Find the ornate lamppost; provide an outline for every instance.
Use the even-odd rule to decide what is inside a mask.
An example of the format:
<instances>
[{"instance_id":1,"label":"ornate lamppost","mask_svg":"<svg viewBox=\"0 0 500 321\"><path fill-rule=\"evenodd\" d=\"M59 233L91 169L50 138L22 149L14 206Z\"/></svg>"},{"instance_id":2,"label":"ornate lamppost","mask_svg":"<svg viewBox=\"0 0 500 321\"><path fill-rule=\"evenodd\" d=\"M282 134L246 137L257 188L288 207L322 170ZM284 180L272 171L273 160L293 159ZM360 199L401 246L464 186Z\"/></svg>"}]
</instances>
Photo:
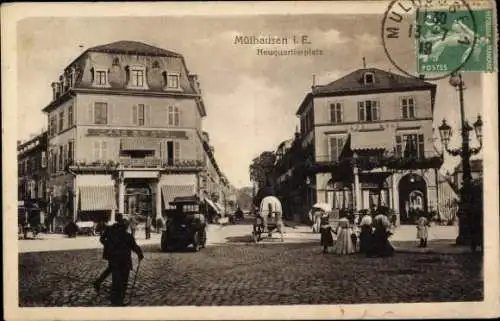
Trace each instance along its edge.
<instances>
[{"instance_id":1,"label":"ornate lamppost","mask_svg":"<svg viewBox=\"0 0 500 321\"><path fill-rule=\"evenodd\" d=\"M465 119L463 95L464 85L461 74L451 75L449 83L459 91L461 134L462 141L461 148L453 149L449 148L449 144L452 133L452 128L448 125L444 119L439 129L441 141L446 151L453 156L460 156L461 160L463 173L462 178L463 183L460 192L460 202L457 215L459 219L459 234L456 240L457 245L470 244L472 233L478 233L472 227L476 225L474 221L478 219L471 211L471 182L472 180L470 162L470 157L479 153L482 147L482 121L479 115L472 128ZM473 129L480 144L478 148L471 148L469 142L470 136L469 132Z\"/></svg>"}]
</instances>

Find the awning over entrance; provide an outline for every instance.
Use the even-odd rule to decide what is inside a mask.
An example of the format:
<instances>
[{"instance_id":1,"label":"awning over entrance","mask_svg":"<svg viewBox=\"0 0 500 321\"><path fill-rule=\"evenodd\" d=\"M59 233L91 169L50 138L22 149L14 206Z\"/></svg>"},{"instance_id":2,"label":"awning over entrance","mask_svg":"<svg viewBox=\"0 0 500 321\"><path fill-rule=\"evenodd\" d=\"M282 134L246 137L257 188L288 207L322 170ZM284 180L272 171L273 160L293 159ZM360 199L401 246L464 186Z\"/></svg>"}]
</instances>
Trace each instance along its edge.
<instances>
[{"instance_id":1,"label":"awning over entrance","mask_svg":"<svg viewBox=\"0 0 500 321\"><path fill-rule=\"evenodd\" d=\"M113 186L80 186L80 209L83 211L90 211L111 210L116 209L115 194Z\"/></svg>"},{"instance_id":2,"label":"awning over entrance","mask_svg":"<svg viewBox=\"0 0 500 321\"><path fill-rule=\"evenodd\" d=\"M381 130L376 131L360 131L352 133L350 139L350 148L352 151L361 150L392 150L391 142L391 138L389 132Z\"/></svg>"},{"instance_id":3,"label":"awning over entrance","mask_svg":"<svg viewBox=\"0 0 500 321\"><path fill-rule=\"evenodd\" d=\"M122 138L121 141L121 150L126 151L147 151L156 150L159 146L160 142L158 139L137 137L138 138Z\"/></svg>"},{"instance_id":4,"label":"awning over entrance","mask_svg":"<svg viewBox=\"0 0 500 321\"><path fill-rule=\"evenodd\" d=\"M216 205L216 204L209 199L208 198L204 198L204 199L209 206L218 214L222 213L221 212L220 210Z\"/></svg>"},{"instance_id":5,"label":"awning over entrance","mask_svg":"<svg viewBox=\"0 0 500 321\"><path fill-rule=\"evenodd\" d=\"M163 199L166 208L167 208L171 207L169 203L173 201L175 197L184 196L192 196L195 194L194 191L194 186L192 185L166 185L161 187Z\"/></svg>"}]
</instances>

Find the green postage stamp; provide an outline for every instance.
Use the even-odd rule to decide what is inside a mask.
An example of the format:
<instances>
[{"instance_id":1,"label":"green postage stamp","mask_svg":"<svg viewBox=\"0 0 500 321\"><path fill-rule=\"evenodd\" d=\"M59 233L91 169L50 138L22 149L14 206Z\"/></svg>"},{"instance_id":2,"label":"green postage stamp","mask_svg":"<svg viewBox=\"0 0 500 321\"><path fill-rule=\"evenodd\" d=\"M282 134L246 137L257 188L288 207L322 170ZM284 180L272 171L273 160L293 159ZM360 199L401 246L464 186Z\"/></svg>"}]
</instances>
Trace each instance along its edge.
<instances>
[{"instance_id":1,"label":"green postage stamp","mask_svg":"<svg viewBox=\"0 0 500 321\"><path fill-rule=\"evenodd\" d=\"M416 16L416 23L418 36L416 37L417 65L418 72L424 74L441 73L456 70L471 72L493 72L497 70L496 41L496 31L492 9L466 9L462 7L458 11L451 8L444 9L420 10Z\"/></svg>"}]
</instances>

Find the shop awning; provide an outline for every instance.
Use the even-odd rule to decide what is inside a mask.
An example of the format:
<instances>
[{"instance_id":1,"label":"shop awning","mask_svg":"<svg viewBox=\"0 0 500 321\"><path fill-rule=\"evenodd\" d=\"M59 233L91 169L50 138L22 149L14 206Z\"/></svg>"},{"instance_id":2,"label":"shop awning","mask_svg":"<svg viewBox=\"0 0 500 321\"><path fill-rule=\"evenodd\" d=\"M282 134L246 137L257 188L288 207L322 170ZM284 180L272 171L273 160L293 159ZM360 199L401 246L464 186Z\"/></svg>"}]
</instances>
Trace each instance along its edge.
<instances>
[{"instance_id":1,"label":"shop awning","mask_svg":"<svg viewBox=\"0 0 500 321\"><path fill-rule=\"evenodd\" d=\"M216 204L209 199L208 198L204 198L204 199L209 206L218 214L220 214L221 213L219 208L216 205Z\"/></svg>"},{"instance_id":2,"label":"shop awning","mask_svg":"<svg viewBox=\"0 0 500 321\"><path fill-rule=\"evenodd\" d=\"M166 208L170 208L171 207L169 203L173 201L175 197L186 196L193 196L195 192L194 191L194 186L192 185L166 185L161 187L162 194L164 203Z\"/></svg>"},{"instance_id":3,"label":"shop awning","mask_svg":"<svg viewBox=\"0 0 500 321\"><path fill-rule=\"evenodd\" d=\"M160 142L158 139L137 137L138 138L125 138L121 139L121 150L126 151L145 151L156 150L159 146Z\"/></svg>"},{"instance_id":4,"label":"shop awning","mask_svg":"<svg viewBox=\"0 0 500 321\"><path fill-rule=\"evenodd\" d=\"M113 186L79 186L80 194L80 209L83 211L88 211L111 210L116 209L115 194Z\"/></svg>"},{"instance_id":5,"label":"shop awning","mask_svg":"<svg viewBox=\"0 0 500 321\"><path fill-rule=\"evenodd\" d=\"M361 150L392 150L391 142L392 140L389 131L378 130L376 131L360 131L352 133L350 139L350 148L352 151Z\"/></svg>"}]
</instances>

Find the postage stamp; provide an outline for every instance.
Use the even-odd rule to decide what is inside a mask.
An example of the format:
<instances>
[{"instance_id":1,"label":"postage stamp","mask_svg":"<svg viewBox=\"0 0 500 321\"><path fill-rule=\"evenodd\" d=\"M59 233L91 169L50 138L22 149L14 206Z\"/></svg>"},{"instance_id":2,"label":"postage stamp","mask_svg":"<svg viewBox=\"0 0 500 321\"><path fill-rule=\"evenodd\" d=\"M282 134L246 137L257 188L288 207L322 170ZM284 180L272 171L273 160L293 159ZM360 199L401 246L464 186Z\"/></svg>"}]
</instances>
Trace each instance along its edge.
<instances>
[{"instance_id":1,"label":"postage stamp","mask_svg":"<svg viewBox=\"0 0 500 321\"><path fill-rule=\"evenodd\" d=\"M458 71L469 72L492 72L497 70L496 35L495 26L492 22L495 14L490 2L482 1L469 2L464 0L456 1L441 0L411 1L401 1L395 0L390 3L386 11L382 24L382 41L388 58L396 68L407 75L428 79L440 79ZM408 63L400 52L404 49L404 54L413 54L415 58L415 64Z\"/></svg>"},{"instance_id":2,"label":"postage stamp","mask_svg":"<svg viewBox=\"0 0 500 321\"><path fill-rule=\"evenodd\" d=\"M491 1L425 0L281 2L157 2L27 3L1 6L2 94L2 134L4 311L6 320L233 320L478 318L500 316L498 181L498 97L495 2Z\"/></svg>"},{"instance_id":3,"label":"postage stamp","mask_svg":"<svg viewBox=\"0 0 500 321\"><path fill-rule=\"evenodd\" d=\"M418 12L416 25L420 34L416 36L418 52L417 59L419 72L427 74L445 72L456 69L466 72L492 72L496 70L495 32L493 22L493 11L489 9L474 9L470 11L450 10L435 11L437 10Z\"/></svg>"}]
</instances>

